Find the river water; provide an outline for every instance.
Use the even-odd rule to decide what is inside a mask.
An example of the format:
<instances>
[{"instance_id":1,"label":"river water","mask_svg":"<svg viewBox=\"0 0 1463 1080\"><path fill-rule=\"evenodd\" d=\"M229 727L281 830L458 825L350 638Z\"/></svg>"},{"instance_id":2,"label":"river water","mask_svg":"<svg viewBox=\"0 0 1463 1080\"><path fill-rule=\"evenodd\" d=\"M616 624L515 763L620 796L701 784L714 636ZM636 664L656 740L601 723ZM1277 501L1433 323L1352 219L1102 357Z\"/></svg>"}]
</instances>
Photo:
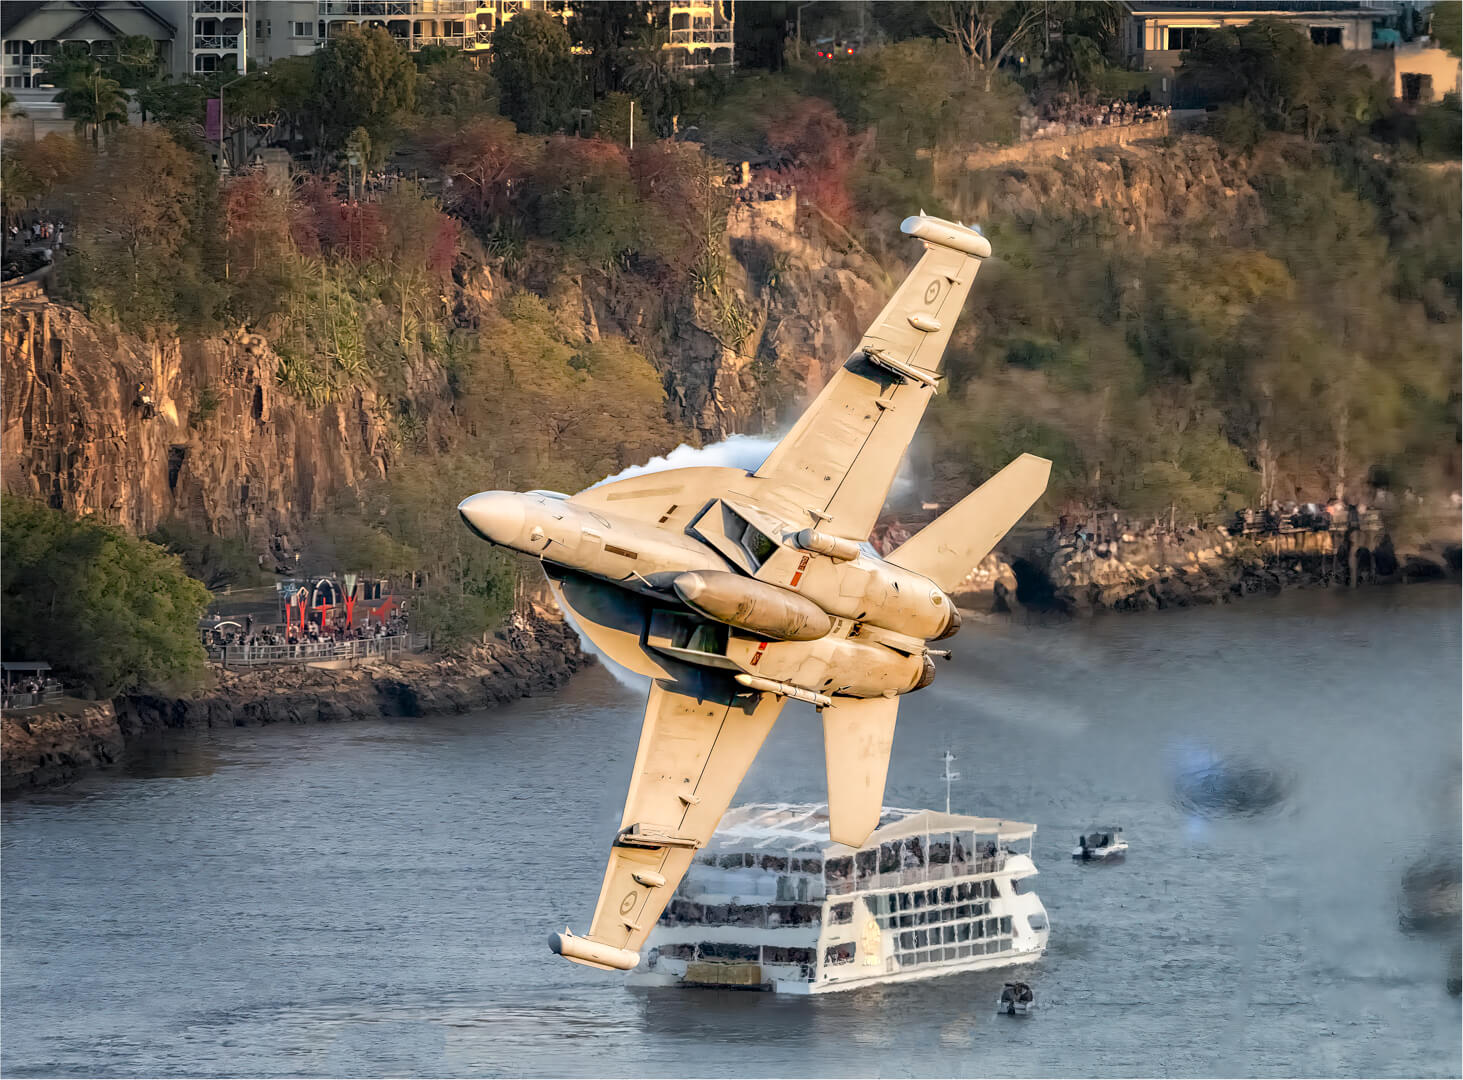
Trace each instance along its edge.
<instances>
[{"instance_id":1,"label":"river water","mask_svg":"<svg viewBox=\"0 0 1463 1080\"><path fill-rule=\"evenodd\" d=\"M999 620L969 622L934 686L904 701L886 801L903 806L941 806L940 751L958 754L955 809L1037 822L1038 886L1054 926L1048 955L1028 972L1041 1006L1029 1019L994 1015L1001 971L803 999L734 991L626 990L617 976L568 964L547 951L551 930L586 927L635 749L642 700L596 668L556 696L454 718L181 734L70 790L11 802L3 808L3 1039L0 1066L7 1076L332 1075L629 1076L1460 1075L1460 1002L1443 988L1453 942L1399 928L1399 878L1417 858L1459 851L1460 652L1458 590L1441 586L1291 594L1227 607L1071 623ZM821 737L814 713L787 709L742 789L738 801L821 798ZM1133 850L1124 866L1075 865L1068 854L1078 832L1105 822L1123 825Z\"/></svg>"}]
</instances>

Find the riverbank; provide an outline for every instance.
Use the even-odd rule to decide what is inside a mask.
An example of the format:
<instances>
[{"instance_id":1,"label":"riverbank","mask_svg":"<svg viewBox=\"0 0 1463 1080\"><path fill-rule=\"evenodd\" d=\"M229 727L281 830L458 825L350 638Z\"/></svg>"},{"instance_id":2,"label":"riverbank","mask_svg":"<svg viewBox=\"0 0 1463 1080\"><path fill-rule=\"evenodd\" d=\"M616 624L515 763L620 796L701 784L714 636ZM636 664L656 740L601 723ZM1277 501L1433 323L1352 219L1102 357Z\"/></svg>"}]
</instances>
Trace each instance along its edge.
<instances>
[{"instance_id":1,"label":"riverbank","mask_svg":"<svg viewBox=\"0 0 1463 1080\"><path fill-rule=\"evenodd\" d=\"M453 658L424 654L336 669L307 666L217 670L214 686L189 696L127 695L111 701L90 702L68 699L47 707L6 714L0 721L0 788L5 796L66 784L88 772L118 764L133 741L166 730L341 722L462 712L556 691L593 659L581 651L577 635L562 620L540 613L517 627L510 627L466 656Z\"/></svg>"},{"instance_id":2,"label":"riverbank","mask_svg":"<svg viewBox=\"0 0 1463 1080\"><path fill-rule=\"evenodd\" d=\"M1463 552L1456 540L1438 539L1397 550L1386 535L1365 541L1327 532L1297 532L1262 538L1235 538L1219 530L1193 530L1185 534L1122 543L1075 545L1070 539L1032 538L1012 544L1009 552L989 556L953 593L959 607L979 612L1007 613L1023 606L1081 616L1103 611L1141 611L1224 603L1255 593L1273 593L1294 588L1389 584L1458 579Z\"/></svg>"}]
</instances>

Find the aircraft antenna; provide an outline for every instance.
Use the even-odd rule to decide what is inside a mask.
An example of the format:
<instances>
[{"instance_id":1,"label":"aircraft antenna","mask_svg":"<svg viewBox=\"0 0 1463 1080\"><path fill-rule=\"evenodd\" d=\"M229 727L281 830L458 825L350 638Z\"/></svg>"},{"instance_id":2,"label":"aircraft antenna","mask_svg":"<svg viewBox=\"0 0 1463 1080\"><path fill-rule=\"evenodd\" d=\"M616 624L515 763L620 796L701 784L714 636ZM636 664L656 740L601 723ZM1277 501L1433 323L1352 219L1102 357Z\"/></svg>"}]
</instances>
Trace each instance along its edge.
<instances>
[{"instance_id":1,"label":"aircraft antenna","mask_svg":"<svg viewBox=\"0 0 1463 1080\"><path fill-rule=\"evenodd\" d=\"M950 763L958 759L947 749L943 754L944 772L942 777L946 785L946 811L947 815L951 813L951 784L960 778L959 772L951 772Z\"/></svg>"}]
</instances>

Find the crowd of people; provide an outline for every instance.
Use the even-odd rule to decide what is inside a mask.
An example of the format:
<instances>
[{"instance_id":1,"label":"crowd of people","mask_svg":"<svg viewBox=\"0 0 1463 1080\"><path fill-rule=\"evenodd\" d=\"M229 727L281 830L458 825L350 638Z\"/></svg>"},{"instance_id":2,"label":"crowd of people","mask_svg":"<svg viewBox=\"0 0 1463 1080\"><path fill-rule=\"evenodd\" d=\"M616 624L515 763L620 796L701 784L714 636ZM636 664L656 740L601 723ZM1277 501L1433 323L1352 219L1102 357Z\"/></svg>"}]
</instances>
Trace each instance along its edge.
<instances>
[{"instance_id":1,"label":"crowd of people","mask_svg":"<svg viewBox=\"0 0 1463 1080\"><path fill-rule=\"evenodd\" d=\"M44 215L37 215L28 221L11 221L4 230L3 278L7 280L27 274L52 263L66 243L66 223Z\"/></svg>"},{"instance_id":2,"label":"crowd of people","mask_svg":"<svg viewBox=\"0 0 1463 1080\"><path fill-rule=\"evenodd\" d=\"M1028 138L1077 133L1090 127L1123 126L1152 122L1167 117L1171 111L1168 105L1157 105L1144 98L1134 101L1115 99L1104 102L1087 101L1069 94L1061 94L1044 103L1035 116L1023 119L1022 136Z\"/></svg>"},{"instance_id":3,"label":"crowd of people","mask_svg":"<svg viewBox=\"0 0 1463 1080\"><path fill-rule=\"evenodd\" d=\"M0 690L0 706L5 709L20 708L42 704L49 692L61 690L60 684L53 680L36 675L27 678L7 681Z\"/></svg>"},{"instance_id":4,"label":"crowd of people","mask_svg":"<svg viewBox=\"0 0 1463 1080\"><path fill-rule=\"evenodd\" d=\"M272 626L254 630L251 616L242 628L222 630L215 627L204 630L202 636L205 647L211 650L290 646L321 646L380 640L408 633L410 628L407 615L395 610L383 621L370 621L364 625L347 625L343 616L323 626L317 621L308 621L303 629L296 626Z\"/></svg>"}]
</instances>

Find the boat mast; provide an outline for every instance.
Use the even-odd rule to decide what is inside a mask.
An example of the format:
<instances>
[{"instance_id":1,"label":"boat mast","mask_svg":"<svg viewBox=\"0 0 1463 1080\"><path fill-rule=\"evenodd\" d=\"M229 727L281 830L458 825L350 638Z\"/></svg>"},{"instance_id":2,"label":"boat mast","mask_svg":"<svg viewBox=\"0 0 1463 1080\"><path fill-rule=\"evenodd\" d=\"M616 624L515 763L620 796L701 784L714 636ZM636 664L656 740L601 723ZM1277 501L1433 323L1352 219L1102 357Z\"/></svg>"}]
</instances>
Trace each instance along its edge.
<instances>
[{"instance_id":1,"label":"boat mast","mask_svg":"<svg viewBox=\"0 0 1463 1080\"><path fill-rule=\"evenodd\" d=\"M951 814L951 784L960 778L960 773L950 771L950 763L957 759L948 748L943 754L944 768L944 773L942 777L946 785L946 814Z\"/></svg>"}]
</instances>

